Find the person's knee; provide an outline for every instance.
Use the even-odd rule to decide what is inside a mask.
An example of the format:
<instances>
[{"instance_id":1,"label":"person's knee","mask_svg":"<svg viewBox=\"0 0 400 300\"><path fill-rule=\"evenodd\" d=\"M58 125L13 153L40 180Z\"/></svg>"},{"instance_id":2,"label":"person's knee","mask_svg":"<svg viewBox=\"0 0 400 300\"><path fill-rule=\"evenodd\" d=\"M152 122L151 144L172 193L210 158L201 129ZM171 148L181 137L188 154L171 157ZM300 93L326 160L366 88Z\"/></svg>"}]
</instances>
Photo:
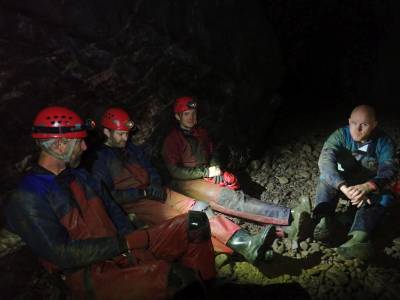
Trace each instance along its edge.
<instances>
[{"instance_id":1,"label":"person's knee","mask_svg":"<svg viewBox=\"0 0 400 300\"><path fill-rule=\"evenodd\" d=\"M196 201L196 202L192 208L191 207L191 211L205 212L204 213L208 216L206 217L210 218L214 216L214 214L210 205L210 204L204 201Z\"/></svg>"},{"instance_id":2,"label":"person's knee","mask_svg":"<svg viewBox=\"0 0 400 300\"><path fill-rule=\"evenodd\" d=\"M189 211L188 217L189 219L189 226L188 233L189 241L192 242L199 242L204 241L210 239L211 235L209 222L207 216L204 212L198 211Z\"/></svg>"},{"instance_id":3,"label":"person's knee","mask_svg":"<svg viewBox=\"0 0 400 300\"><path fill-rule=\"evenodd\" d=\"M329 185L323 180L320 180L318 184L316 189L316 193L314 203L314 213L319 213L328 214L335 210L337 203L339 194L338 190L335 189Z\"/></svg>"}]
</instances>

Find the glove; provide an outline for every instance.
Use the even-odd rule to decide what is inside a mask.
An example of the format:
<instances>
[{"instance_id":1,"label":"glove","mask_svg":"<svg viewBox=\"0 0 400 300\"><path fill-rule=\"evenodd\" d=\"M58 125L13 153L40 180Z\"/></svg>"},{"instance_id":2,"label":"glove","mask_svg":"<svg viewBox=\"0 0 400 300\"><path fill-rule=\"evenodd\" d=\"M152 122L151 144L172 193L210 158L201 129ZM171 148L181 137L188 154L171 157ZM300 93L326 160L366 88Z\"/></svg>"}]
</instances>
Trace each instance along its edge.
<instances>
[{"instance_id":1,"label":"glove","mask_svg":"<svg viewBox=\"0 0 400 300\"><path fill-rule=\"evenodd\" d=\"M234 174L230 173L225 171L223 175L223 181L226 187L232 190L236 190L239 189L240 186L238 181Z\"/></svg>"},{"instance_id":2,"label":"glove","mask_svg":"<svg viewBox=\"0 0 400 300\"><path fill-rule=\"evenodd\" d=\"M221 171L219 167L217 166L212 166L208 168L208 176L206 177L215 177L221 175Z\"/></svg>"},{"instance_id":3,"label":"glove","mask_svg":"<svg viewBox=\"0 0 400 300\"><path fill-rule=\"evenodd\" d=\"M149 245L149 238L148 234L146 230L136 230L132 232L126 235L125 234L125 238L128 250L137 249L143 249L148 247Z\"/></svg>"},{"instance_id":4,"label":"glove","mask_svg":"<svg viewBox=\"0 0 400 300\"><path fill-rule=\"evenodd\" d=\"M223 180L226 185L228 185L236 183L237 181L236 177L232 173L228 172L225 171L223 174Z\"/></svg>"},{"instance_id":5,"label":"glove","mask_svg":"<svg viewBox=\"0 0 400 300\"><path fill-rule=\"evenodd\" d=\"M145 197L153 200L164 201L165 199L165 192L162 186L154 184L150 184L145 190Z\"/></svg>"}]
</instances>

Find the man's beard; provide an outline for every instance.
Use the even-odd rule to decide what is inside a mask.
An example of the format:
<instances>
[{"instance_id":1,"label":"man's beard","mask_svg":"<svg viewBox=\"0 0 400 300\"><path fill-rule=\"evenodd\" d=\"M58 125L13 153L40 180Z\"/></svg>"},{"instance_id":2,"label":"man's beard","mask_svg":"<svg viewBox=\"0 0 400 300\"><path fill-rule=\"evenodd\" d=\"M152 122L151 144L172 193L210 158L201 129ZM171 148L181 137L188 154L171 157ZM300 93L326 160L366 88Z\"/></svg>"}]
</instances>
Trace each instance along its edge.
<instances>
[{"instance_id":1,"label":"man's beard","mask_svg":"<svg viewBox=\"0 0 400 300\"><path fill-rule=\"evenodd\" d=\"M124 141L118 142L116 140L112 139L110 139L109 143L111 147L119 148L123 148L125 147L127 142Z\"/></svg>"}]
</instances>

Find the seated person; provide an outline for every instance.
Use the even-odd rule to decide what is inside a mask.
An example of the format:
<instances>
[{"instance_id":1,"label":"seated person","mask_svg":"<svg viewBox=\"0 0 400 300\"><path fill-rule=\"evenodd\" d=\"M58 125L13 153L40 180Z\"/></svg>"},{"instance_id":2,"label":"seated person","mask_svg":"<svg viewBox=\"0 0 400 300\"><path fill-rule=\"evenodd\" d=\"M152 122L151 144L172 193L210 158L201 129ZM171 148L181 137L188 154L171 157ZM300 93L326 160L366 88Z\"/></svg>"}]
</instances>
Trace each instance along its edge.
<instances>
[{"instance_id":1,"label":"seated person","mask_svg":"<svg viewBox=\"0 0 400 300\"><path fill-rule=\"evenodd\" d=\"M176 99L174 106L174 115L178 123L168 134L163 143L162 154L164 161L173 180L171 186L176 190L184 195L208 202L213 210L238 217L262 223L287 226L283 229L291 238L295 239L302 235L304 220L309 215L311 208L309 203L302 203L294 209L261 201L246 194L238 189L238 182L233 174L222 171L211 141L205 129L197 126L197 103L189 96Z\"/></svg>"},{"instance_id":2,"label":"seated person","mask_svg":"<svg viewBox=\"0 0 400 300\"><path fill-rule=\"evenodd\" d=\"M101 121L105 138L103 146L97 151L95 160L92 169L92 174L98 181L102 182L111 193L113 197L123 208L128 213L134 213L138 220L150 225L155 225L179 215L191 211L202 211L206 213L209 219L213 244L215 251L220 252L232 253L232 250L242 254L246 260L252 263L265 258L265 254L270 258L272 250L267 251L270 247L275 237L275 229L272 225L264 227L259 234L252 236L245 230L221 215L215 216L207 202L197 201L168 188L162 187L161 179L156 170L145 157L140 147L129 142L129 134L135 125L126 111L120 108L109 108L104 114Z\"/></svg>"},{"instance_id":3,"label":"seated person","mask_svg":"<svg viewBox=\"0 0 400 300\"><path fill-rule=\"evenodd\" d=\"M203 212L191 212L176 217L145 230L133 228L127 216L113 200L87 172L76 168L79 164L82 153L87 148L84 139L87 135L85 125L77 114L68 108L55 106L43 109L35 118L32 136L41 150L36 166L24 177L5 208L6 225L9 230L21 236L23 240L39 258L48 271L63 274L74 299L169 299L184 288L200 281L209 281L215 277L216 273L208 220Z\"/></svg>"},{"instance_id":4,"label":"seated person","mask_svg":"<svg viewBox=\"0 0 400 300\"><path fill-rule=\"evenodd\" d=\"M390 137L377 127L377 122L374 109L366 105L360 105L353 109L349 119L349 125L336 130L327 140L322 149L319 160L320 180L317 187L315 202L315 207L313 213L318 223L314 231L314 238L318 240L327 240L332 236L335 211L340 194L347 197L356 210L355 216L349 234L352 238L337 249L338 253L346 258L352 258L357 257L363 259L370 257L372 253L372 246L370 240L371 234L393 202L393 196L390 190L390 183L394 179L397 169L395 162L395 146L393 141Z\"/></svg>"}]
</instances>

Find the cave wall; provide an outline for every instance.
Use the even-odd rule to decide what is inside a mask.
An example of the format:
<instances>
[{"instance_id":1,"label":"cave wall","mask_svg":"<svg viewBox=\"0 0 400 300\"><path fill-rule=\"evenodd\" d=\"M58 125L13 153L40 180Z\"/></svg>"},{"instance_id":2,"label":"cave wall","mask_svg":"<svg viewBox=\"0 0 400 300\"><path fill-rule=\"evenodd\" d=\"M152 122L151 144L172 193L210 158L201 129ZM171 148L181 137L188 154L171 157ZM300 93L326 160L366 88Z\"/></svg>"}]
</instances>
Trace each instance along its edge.
<instances>
[{"instance_id":1,"label":"cave wall","mask_svg":"<svg viewBox=\"0 0 400 300\"><path fill-rule=\"evenodd\" d=\"M263 137L274 116L274 112L280 101L274 94L281 83L284 71L278 42L257 0L244 3L237 1L112 1L18 1L2 0L0 4L0 119L1 125L10 129L2 133L7 142L0 145L3 155L0 166L9 172L13 172L15 163L33 150L29 133L32 120L40 108L52 104L63 105L75 108L82 116L98 118L105 107L112 105L120 105L129 109L142 131L135 137L137 143L150 142L154 145L159 145L161 137L171 123L170 105L175 97L187 94L196 96L202 104L200 109L204 125L211 125L212 134L239 150L224 150L236 156L235 162L245 161L245 155L254 144ZM12 187L14 183L9 176L2 181ZM224 122L225 126L215 126L216 120ZM261 106L265 109L254 112L252 108ZM235 137L240 137L240 144L235 141Z\"/></svg>"},{"instance_id":2,"label":"cave wall","mask_svg":"<svg viewBox=\"0 0 400 300\"><path fill-rule=\"evenodd\" d=\"M357 0L345 2L335 0L261 1L172 0L110 1L100 0L76 1L42 0L33 2L2 0L0 4L0 120L2 127L10 129L1 133L6 142L0 145L3 155L0 166L9 173L14 169L14 164L33 149L29 133L31 120L41 107L51 104L59 104L74 107L85 117L98 117L104 108L110 105L121 105L129 109L141 128L137 141L158 145L165 129L171 125L170 106L175 97L185 94L195 95L202 104L200 110L202 121L221 142L232 161L245 162L250 152L256 150L261 154L268 145L268 130L273 124L276 114L284 114L292 109L297 113L303 108L321 110L326 106L352 106L359 102L388 103L397 99L397 76L396 41L399 27L396 18L399 5L394 0L382 2ZM0 182L8 183L10 179L4 178Z\"/></svg>"}]
</instances>

